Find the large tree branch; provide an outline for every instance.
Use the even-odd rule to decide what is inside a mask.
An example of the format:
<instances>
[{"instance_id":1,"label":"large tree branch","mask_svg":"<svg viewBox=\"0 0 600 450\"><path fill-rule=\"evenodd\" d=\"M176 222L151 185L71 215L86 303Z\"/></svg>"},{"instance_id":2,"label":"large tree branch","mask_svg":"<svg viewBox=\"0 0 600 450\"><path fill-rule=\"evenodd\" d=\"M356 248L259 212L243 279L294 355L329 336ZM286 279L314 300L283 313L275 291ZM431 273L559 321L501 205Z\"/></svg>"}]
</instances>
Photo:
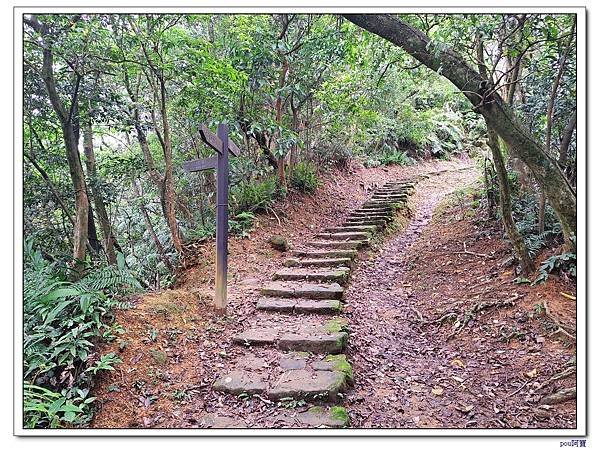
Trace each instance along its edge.
<instances>
[{"instance_id":1,"label":"large tree branch","mask_svg":"<svg viewBox=\"0 0 600 450\"><path fill-rule=\"evenodd\" d=\"M372 14L366 15L348 14L343 16L363 29L380 36L400 47L432 70L447 78L463 93L474 106L475 111L481 113L490 125L507 144L510 150L528 166L539 185L546 193L562 225L565 242L569 243L569 235L576 232L576 199L574 191L555 161L546 155L542 144L529 132L502 98L495 92L493 86L473 68L466 63L464 59L449 47L434 43L422 32L388 14Z\"/></svg>"}]
</instances>

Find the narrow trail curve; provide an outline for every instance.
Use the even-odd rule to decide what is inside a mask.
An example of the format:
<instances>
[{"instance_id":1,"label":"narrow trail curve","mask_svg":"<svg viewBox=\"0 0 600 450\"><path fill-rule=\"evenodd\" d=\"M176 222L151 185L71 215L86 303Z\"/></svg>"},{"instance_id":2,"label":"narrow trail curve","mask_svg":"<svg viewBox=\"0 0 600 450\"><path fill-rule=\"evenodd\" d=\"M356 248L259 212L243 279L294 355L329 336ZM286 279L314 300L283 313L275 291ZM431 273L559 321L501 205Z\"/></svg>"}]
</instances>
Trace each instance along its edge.
<instances>
[{"instance_id":1,"label":"narrow trail curve","mask_svg":"<svg viewBox=\"0 0 600 450\"><path fill-rule=\"evenodd\" d=\"M347 402L352 428L395 428L442 427L449 425L442 420L451 413L447 406L436 401L429 401L437 367L447 363L447 357L422 334L411 325L412 312L406 298L406 292L410 287L403 284L403 276L406 266L403 258L407 251L417 240L431 220L434 210L442 199L453 192L474 182L477 175L475 167L465 170L442 172L420 181L411 202L415 215L404 231L386 242L383 251L372 260L363 262L354 274L346 296L350 333L348 357L354 368L356 381L354 389L348 395Z\"/></svg>"}]
</instances>

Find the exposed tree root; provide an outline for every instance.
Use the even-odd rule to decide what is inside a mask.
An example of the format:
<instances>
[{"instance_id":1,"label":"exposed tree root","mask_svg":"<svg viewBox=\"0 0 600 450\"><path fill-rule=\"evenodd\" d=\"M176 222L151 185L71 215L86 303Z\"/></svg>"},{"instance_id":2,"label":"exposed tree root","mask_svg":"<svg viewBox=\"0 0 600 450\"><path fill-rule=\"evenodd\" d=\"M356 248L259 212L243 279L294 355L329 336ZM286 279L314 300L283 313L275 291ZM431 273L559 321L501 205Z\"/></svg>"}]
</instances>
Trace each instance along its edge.
<instances>
[{"instance_id":1,"label":"exposed tree root","mask_svg":"<svg viewBox=\"0 0 600 450\"><path fill-rule=\"evenodd\" d=\"M576 340L575 332L577 332L575 328L561 322L555 317L551 313L546 301L544 301L543 304L545 314L549 319L553 321L557 328L551 335L558 334L562 334L567 337L574 341Z\"/></svg>"},{"instance_id":2,"label":"exposed tree root","mask_svg":"<svg viewBox=\"0 0 600 450\"><path fill-rule=\"evenodd\" d=\"M523 295L520 294L516 294L509 299L496 301L485 301L477 303L464 312L456 311L448 311L444 313L437 318L430 320L425 320L420 312L414 306L409 306L416 316L416 322L422 325L440 324L451 319L455 319L454 324L454 331L447 337L449 339L459 334L470 320L474 318L476 313L486 309L494 308L509 307L514 306L514 302Z\"/></svg>"},{"instance_id":3,"label":"exposed tree root","mask_svg":"<svg viewBox=\"0 0 600 450\"><path fill-rule=\"evenodd\" d=\"M576 387L572 387L560 390L555 393L542 398L540 401L541 404L546 404L546 405L562 403L571 400L576 399L577 395L576 394Z\"/></svg>"}]
</instances>

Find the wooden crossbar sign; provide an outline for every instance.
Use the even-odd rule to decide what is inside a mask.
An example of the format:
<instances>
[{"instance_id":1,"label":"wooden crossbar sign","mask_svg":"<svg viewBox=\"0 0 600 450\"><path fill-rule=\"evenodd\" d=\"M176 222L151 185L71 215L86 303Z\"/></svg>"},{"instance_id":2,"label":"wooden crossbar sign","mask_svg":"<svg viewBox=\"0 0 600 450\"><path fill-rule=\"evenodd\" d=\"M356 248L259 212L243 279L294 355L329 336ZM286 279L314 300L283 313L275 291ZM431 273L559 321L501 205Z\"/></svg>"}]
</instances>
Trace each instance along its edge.
<instances>
[{"instance_id":1,"label":"wooden crossbar sign","mask_svg":"<svg viewBox=\"0 0 600 450\"><path fill-rule=\"evenodd\" d=\"M227 299L227 260L228 238L228 178L229 168L228 157L230 152L233 156L239 156L240 150L235 143L229 140L227 124L220 123L216 135L212 133L204 123L200 127L200 135L203 142L217 152L217 156L192 160L184 162L183 168L187 173L213 169L217 169L217 216L216 239L217 248L216 257L216 266L215 307L217 312L222 314L226 313Z\"/></svg>"}]
</instances>

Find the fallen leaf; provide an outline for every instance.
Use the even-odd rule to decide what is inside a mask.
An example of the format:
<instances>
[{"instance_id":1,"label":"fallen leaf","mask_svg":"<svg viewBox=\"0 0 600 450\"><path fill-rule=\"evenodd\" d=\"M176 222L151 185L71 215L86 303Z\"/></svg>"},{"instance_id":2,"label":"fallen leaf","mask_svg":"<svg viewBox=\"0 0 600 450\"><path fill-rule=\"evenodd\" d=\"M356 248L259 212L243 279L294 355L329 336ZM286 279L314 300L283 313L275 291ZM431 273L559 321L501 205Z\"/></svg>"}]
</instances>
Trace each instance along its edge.
<instances>
[{"instance_id":1,"label":"fallen leaf","mask_svg":"<svg viewBox=\"0 0 600 450\"><path fill-rule=\"evenodd\" d=\"M455 366L456 367L464 368L466 367L464 363L459 359L455 359L451 361L451 365Z\"/></svg>"},{"instance_id":2,"label":"fallen leaf","mask_svg":"<svg viewBox=\"0 0 600 450\"><path fill-rule=\"evenodd\" d=\"M561 295L566 298L572 300L576 300L576 297L566 293L562 292L560 292L560 296Z\"/></svg>"},{"instance_id":3,"label":"fallen leaf","mask_svg":"<svg viewBox=\"0 0 600 450\"><path fill-rule=\"evenodd\" d=\"M456 376L452 376L451 378L460 383L463 383L464 381L465 380L460 377Z\"/></svg>"},{"instance_id":4,"label":"fallen leaf","mask_svg":"<svg viewBox=\"0 0 600 450\"><path fill-rule=\"evenodd\" d=\"M526 376L530 378L533 378L537 376L538 374L537 368L534 368L534 369L528 372L526 372Z\"/></svg>"},{"instance_id":5,"label":"fallen leaf","mask_svg":"<svg viewBox=\"0 0 600 450\"><path fill-rule=\"evenodd\" d=\"M466 405L462 404L459 406L455 406L455 409L465 413L469 413L474 407L474 405Z\"/></svg>"},{"instance_id":6,"label":"fallen leaf","mask_svg":"<svg viewBox=\"0 0 600 450\"><path fill-rule=\"evenodd\" d=\"M434 386L436 387L432 388L431 392L433 395L440 396L444 391L444 389L438 386Z\"/></svg>"}]
</instances>

